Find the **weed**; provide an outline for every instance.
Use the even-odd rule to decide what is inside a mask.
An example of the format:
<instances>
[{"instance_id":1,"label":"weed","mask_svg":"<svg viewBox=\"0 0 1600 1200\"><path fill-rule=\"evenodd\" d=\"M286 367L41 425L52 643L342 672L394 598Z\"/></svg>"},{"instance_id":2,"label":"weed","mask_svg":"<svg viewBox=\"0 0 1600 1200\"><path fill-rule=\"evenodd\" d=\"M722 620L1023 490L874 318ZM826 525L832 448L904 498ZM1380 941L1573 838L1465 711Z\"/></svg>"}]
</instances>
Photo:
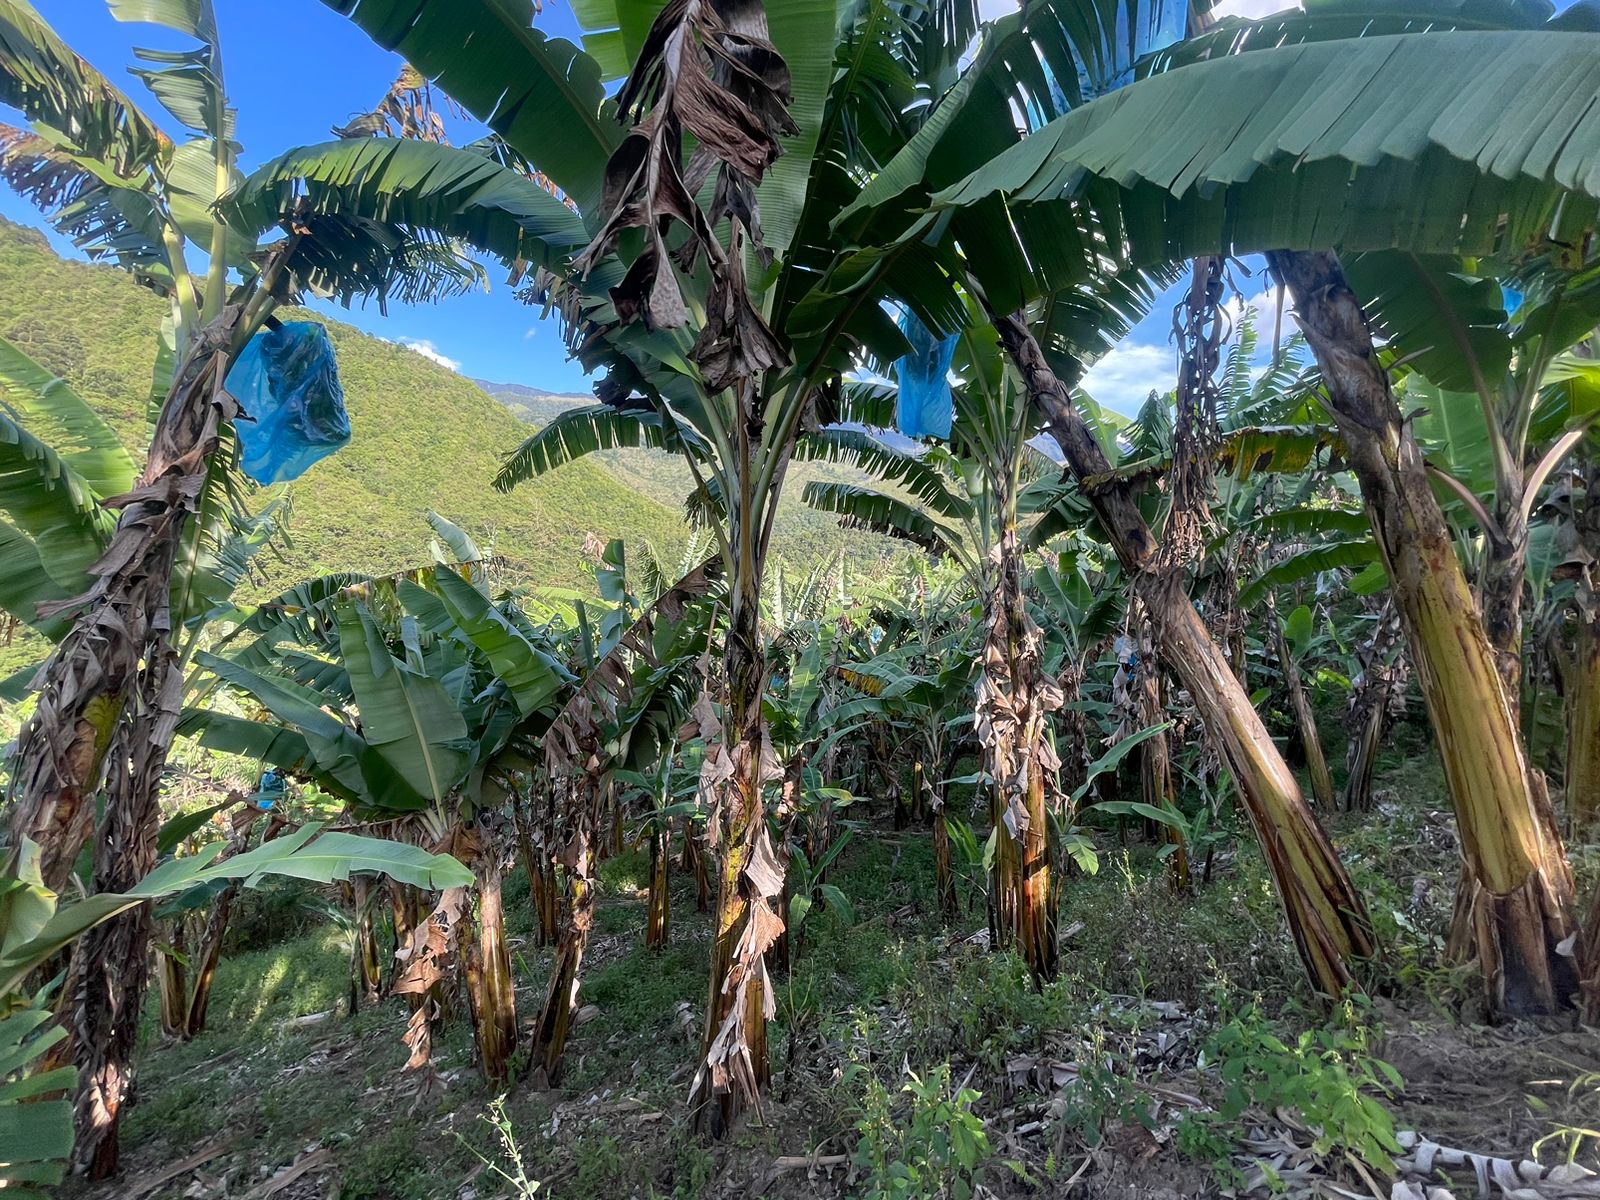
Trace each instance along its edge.
<instances>
[{"instance_id":1,"label":"weed","mask_svg":"<svg viewBox=\"0 0 1600 1200\"><path fill-rule=\"evenodd\" d=\"M505 1106L504 1095L490 1101L485 1112L478 1114L478 1119L489 1125L495 1132L500 1148L500 1159L493 1159L478 1150L458 1134L458 1139L487 1169L510 1186L512 1200L533 1200L541 1185L528 1176L522 1152Z\"/></svg>"},{"instance_id":2,"label":"weed","mask_svg":"<svg viewBox=\"0 0 1600 1200\"><path fill-rule=\"evenodd\" d=\"M1372 1013L1354 1001L1346 1001L1332 1023L1302 1032L1292 1042L1282 1039L1254 1002L1218 1027L1206 1043L1200 1064L1215 1063L1223 1086L1223 1098L1215 1112L1194 1111L1185 1115L1178 1128L1179 1145L1193 1155L1215 1158L1219 1145L1231 1142L1247 1109L1293 1109L1315 1133L1314 1149L1320 1154L1345 1153L1380 1171L1392 1172L1392 1155L1399 1152L1392 1117L1378 1097L1392 1097L1404 1084L1397 1070L1371 1052Z\"/></svg>"},{"instance_id":3,"label":"weed","mask_svg":"<svg viewBox=\"0 0 1600 1200\"><path fill-rule=\"evenodd\" d=\"M854 1162L865 1173L865 1200L970 1200L991 1150L982 1120L971 1109L981 1094L966 1087L952 1092L949 1065L944 1063L923 1077L911 1071L900 1092L907 1100L905 1113L897 1113L895 1099L871 1073L859 1067L867 1082L856 1127L860 1136Z\"/></svg>"}]
</instances>

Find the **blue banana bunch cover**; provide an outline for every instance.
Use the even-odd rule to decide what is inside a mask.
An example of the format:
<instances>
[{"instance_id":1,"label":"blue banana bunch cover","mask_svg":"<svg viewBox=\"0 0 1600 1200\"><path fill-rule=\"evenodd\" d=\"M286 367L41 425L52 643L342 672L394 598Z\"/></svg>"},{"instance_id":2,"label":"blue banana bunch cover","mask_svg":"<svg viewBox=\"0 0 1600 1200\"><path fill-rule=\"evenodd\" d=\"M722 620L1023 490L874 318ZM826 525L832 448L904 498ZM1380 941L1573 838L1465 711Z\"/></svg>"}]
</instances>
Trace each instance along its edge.
<instances>
[{"instance_id":1,"label":"blue banana bunch cover","mask_svg":"<svg viewBox=\"0 0 1600 1200\"><path fill-rule=\"evenodd\" d=\"M904 310L898 325L912 347L912 352L894 363L897 384L896 423L899 432L909 437L949 439L953 416L953 396L948 377L956 342L956 334L937 340L918 317L909 310Z\"/></svg>"},{"instance_id":2,"label":"blue banana bunch cover","mask_svg":"<svg viewBox=\"0 0 1600 1200\"><path fill-rule=\"evenodd\" d=\"M333 348L324 326L313 322L292 322L258 332L237 357L227 377L226 387L243 408L243 417L234 424L243 452L243 470L256 482L263 485L298 479L308 468L349 441L351 434Z\"/></svg>"}]
</instances>

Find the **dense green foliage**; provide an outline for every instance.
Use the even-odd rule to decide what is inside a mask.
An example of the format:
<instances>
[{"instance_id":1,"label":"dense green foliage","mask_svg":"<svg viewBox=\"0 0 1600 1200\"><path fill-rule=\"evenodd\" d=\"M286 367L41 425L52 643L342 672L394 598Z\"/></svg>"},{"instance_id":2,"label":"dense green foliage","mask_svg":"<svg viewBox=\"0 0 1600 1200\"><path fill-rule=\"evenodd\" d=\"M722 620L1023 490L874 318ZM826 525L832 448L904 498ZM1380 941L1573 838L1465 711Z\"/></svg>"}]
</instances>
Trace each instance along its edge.
<instances>
[{"instance_id":1,"label":"dense green foliage","mask_svg":"<svg viewBox=\"0 0 1600 1200\"><path fill-rule=\"evenodd\" d=\"M1415 20L1367 22L1371 0L1319 0L1271 36L1211 27L1207 0L1035 0L981 29L979 0L573 1L585 49L534 30L536 0L325 0L410 63L362 136L287 151L219 196L233 159L210 0L110 0L115 16L157 21L201 43L154 94L217 153L211 191L183 190L184 161L120 106L18 0L0 0L0 96L34 122L32 140L0 142L0 176L49 212L79 187L117 189L122 207L202 204L214 251L203 294L169 257L178 351L145 487L113 530L98 505L133 474L113 435L26 356L62 373L139 449L158 304L118 274L57 259L37 234L0 224L0 339L10 361L0 512L21 531L6 611L72 591L103 544L109 568L51 657L13 756L9 864L0 874L0 964L38 993L0 1036L0 1184L116 1174L119 1115L160 1188L277 1194L294 1183L343 1198L458 1195L839 1195L925 1200L1032 1195L1420 1194L1426 1182L1564 1185L1600 1141L1595 1044L1560 1039L1600 1016L1600 503L1599 0L1557 19L1545 0L1416 0ZM314 294L446 300L482 273L466 249L521 270L596 383L594 400L471 381L333 321L356 440L282 495L290 536L275 559L192 498L223 488L232 405L211 375L257 326L227 323ZM1192 268L1173 316L1180 386L1114 423L1073 387ZM240 876L292 853L328 819L377 835L390 885L336 863L252 897L221 878L151 910L126 898L207 861ZM82 930L62 989L78 1089L30 1160L12 1148L44 1107L10 1104L71 1081L17 1069L50 1047L49 987L23 977ZM1261 249L1305 337L1260 375L1253 320L1230 317L1231 255ZM221 305L224 241L266 233L255 307ZM950 401L956 422L920 445L887 431L891 412ZM461 148L432 108L435 85L495 135ZM152 163L144 191L79 162L80 152ZM286 904L334 923L337 940L290 919Z\"/></svg>"}]
</instances>

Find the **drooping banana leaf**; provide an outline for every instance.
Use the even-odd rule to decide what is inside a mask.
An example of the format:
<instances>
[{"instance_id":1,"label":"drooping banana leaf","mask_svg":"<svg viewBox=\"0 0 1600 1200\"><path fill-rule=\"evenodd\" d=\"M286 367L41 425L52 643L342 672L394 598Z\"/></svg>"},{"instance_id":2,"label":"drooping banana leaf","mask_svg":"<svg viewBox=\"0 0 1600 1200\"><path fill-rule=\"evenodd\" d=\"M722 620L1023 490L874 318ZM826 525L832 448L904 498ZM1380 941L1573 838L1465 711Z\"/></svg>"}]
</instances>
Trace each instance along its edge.
<instances>
[{"instance_id":1,"label":"drooping banana leaf","mask_svg":"<svg viewBox=\"0 0 1600 1200\"><path fill-rule=\"evenodd\" d=\"M349 674L360 716L363 739L419 794L433 801L443 800L464 774L468 764L467 745L468 731L463 717L440 682L426 676L394 658L369 613L352 601L336 607L342 657ZM382 795L373 798L383 804Z\"/></svg>"},{"instance_id":2,"label":"drooping banana leaf","mask_svg":"<svg viewBox=\"0 0 1600 1200\"><path fill-rule=\"evenodd\" d=\"M48 575L72 595L88 588L87 568L102 554L115 522L87 481L75 472L57 452L0 411L0 510L13 528L31 540Z\"/></svg>"},{"instance_id":3,"label":"drooping banana leaf","mask_svg":"<svg viewBox=\"0 0 1600 1200\"><path fill-rule=\"evenodd\" d=\"M531 0L323 0L336 11L348 16L384 48L397 52L556 183L587 214L598 206L607 159L622 139L622 129L607 111L600 67L576 46L534 28L535 9Z\"/></svg>"},{"instance_id":4,"label":"drooping banana leaf","mask_svg":"<svg viewBox=\"0 0 1600 1200\"><path fill-rule=\"evenodd\" d=\"M1076 249L1086 220L1123 244L1132 263L1163 263L1202 254L1276 248L1370 250L1405 246L1418 253L1515 256L1536 239L1567 236L1593 222L1600 188L1600 34L1540 32L1429 33L1295 45L1208 61L1133 83L1057 119L933 198L940 209L975 209L1003 198L1010 215L970 264L998 309L1081 281L1091 270L1090 256ZM1031 278L1010 269L1017 254L1039 265Z\"/></svg>"}]
</instances>

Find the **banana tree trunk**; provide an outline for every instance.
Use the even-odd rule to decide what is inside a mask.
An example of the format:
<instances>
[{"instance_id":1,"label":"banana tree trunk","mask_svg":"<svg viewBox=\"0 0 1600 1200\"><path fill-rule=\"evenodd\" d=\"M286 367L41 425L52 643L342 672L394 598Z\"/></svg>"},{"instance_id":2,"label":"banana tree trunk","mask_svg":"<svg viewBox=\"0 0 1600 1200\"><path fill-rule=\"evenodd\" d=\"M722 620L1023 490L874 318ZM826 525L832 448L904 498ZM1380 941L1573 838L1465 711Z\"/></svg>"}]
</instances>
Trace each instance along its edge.
<instances>
[{"instance_id":1,"label":"banana tree trunk","mask_svg":"<svg viewBox=\"0 0 1600 1200\"><path fill-rule=\"evenodd\" d=\"M1355 734L1351 741L1347 755L1348 771L1344 795L1344 808L1350 812L1367 811L1372 807L1372 782L1376 758L1381 745L1385 722L1384 706L1380 697L1379 703L1366 705Z\"/></svg>"},{"instance_id":2,"label":"banana tree trunk","mask_svg":"<svg viewBox=\"0 0 1600 1200\"><path fill-rule=\"evenodd\" d=\"M176 1040L182 1039L185 1027L188 994L186 969L184 961L186 921L181 917L173 922L172 934L168 946L157 948L158 983L160 1003L159 1014L162 1036Z\"/></svg>"},{"instance_id":3,"label":"banana tree trunk","mask_svg":"<svg viewBox=\"0 0 1600 1200\"><path fill-rule=\"evenodd\" d=\"M990 945L998 951L1015 947L1021 891L1021 866L1017 840L1005 831L1006 810L1004 789L991 783L989 812L993 845L992 863L989 873L989 903Z\"/></svg>"},{"instance_id":4,"label":"banana tree trunk","mask_svg":"<svg viewBox=\"0 0 1600 1200\"><path fill-rule=\"evenodd\" d=\"M79 615L40 673L37 708L19 735L12 775L13 810L9 839L13 858L26 836L40 845L40 872L46 887L62 893L94 822L94 804L116 731L140 682L142 666L166 651L169 595L174 560L187 524L199 507L210 456L218 445L220 428L239 414L236 402L220 387L242 310L231 306L224 316L201 331L176 376L162 408L145 469L133 491L108 503L123 510L107 551L89 570L95 581L86 595L49 608L56 612L77 610Z\"/></svg>"},{"instance_id":5,"label":"banana tree trunk","mask_svg":"<svg viewBox=\"0 0 1600 1200\"><path fill-rule=\"evenodd\" d=\"M421 918L421 900L419 890L411 885L405 884L391 878L384 881L390 905L395 954L391 960L391 989L399 979L403 968L401 952L409 944L416 926Z\"/></svg>"},{"instance_id":6,"label":"banana tree trunk","mask_svg":"<svg viewBox=\"0 0 1600 1200\"><path fill-rule=\"evenodd\" d=\"M1574 593L1577 625L1574 657L1566 674L1567 748L1566 771L1566 805L1574 836L1591 841L1600 830L1600 459L1592 456L1585 464L1585 501L1577 520L1580 544L1589 554L1589 563ZM1600 938L1593 916L1587 925L1590 938ZM1600 956L1588 960L1596 972L1600 974Z\"/></svg>"},{"instance_id":7,"label":"banana tree trunk","mask_svg":"<svg viewBox=\"0 0 1600 1200\"><path fill-rule=\"evenodd\" d=\"M552 1087L559 1081L563 1065L563 1056L577 1002L581 966L594 916L595 898L592 875L597 851L594 823L601 818L595 780L583 778L575 782L570 811L572 822L565 860L565 892L547 996L535 1025L532 1055L534 1068L533 1081L536 1087ZM555 783L558 788L569 786L565 781Z\"/></svg>"},{"instance_id":8,"label":"banana tree trunk","mask_svg":"<svg viewBox=\"0 0 1600 1200\"><path fill-rule=\"evenodd\" d=\"M945 809L945 802L942 783L937 785L927 779L923 760L913 763L914 788L924 797L923 804L931 818L937 902L940 914L946 920L952 920L958 915L958 909L951 847ZM933 744L928 747L928 758L937 764L940 758Z\"/></svg>"},{"instance_id":9,"label":"banana tree trunk","mask_svg":"<svg viewBox=\"0 0 1600 1200\"><path fill-rule=\"evenodd\" d=\"M1334 254L1273 252L1267 260L1294 300L1298 321L1316 357L1328 392L1328 403L1345 441L1348 461L1358 478L1430 713L1460 828L1467 882L1481 888L1470 904L1473 937L1491 1013L1510 1015L1550 1013L1570 1006L1577 984L1573 961L1557 949L1575 928L1571 884L1563 850L1545 814L1542 780L1528 763L1495 653L1426 475L1423 457L1378 362L1366 319Z\"/></svg>"},{"instance_id":10,"label":"banana tree trunk","mask_svg":"<svg viewBox=\"0 0 1600 1200\"><path fill-rule=\"evenodd\" d=\"M696 885L696 912L705 913L711 911L712 896L706 851L691 818L685 817L683 835L684 840L683 869L694 877Z\"/></svg>"},{"instance_id":11,"label":"banana tree trunk","mask_svg":"<svg viewBox=\"0 0 1600 1200\"><path fill-rule=\"evenodd\" d=\"M209 1002L231 912L240 886L235 883L229 885L217 898L209 913L195 957L192 961L193 975L192 991L187 1004L184 1021L183 1040L190 1040L205 1030L209 1007Z\"/></svg>"},{"instance_id":12,"label":"banana tree trunk","mask_svg":"<svg viewBox=\"0 0 1600 1200\"><path fill-rule=\"evenodd\" d=\"M150 905L144 904L88 931L77 947L69 973L69 997L75 1061L79 1072L73 1162L97 1181L114 1175L119 1168L118 1123L132 1081L132 1061L148 981L149 949L154 923ZM142 703L111 751L104 824L95 849L95 892L125 892L151 871L156 864L160 790L164 765L182 709L182 675L164 634L166 593L162 593L143 652L147 659L135 685Z\"/></svg>"},{"instance_id":13,"label":"banana tree trunk","mask_svg":"<svg viewBox=\"0 0 1600 1200\"><path fill-rule=\"evenodd\" d=\"M1287 643L1282 624L1275 611L1269 611L1276 643L1277 655L1305 757L1315 800L1327 812L1333 811L1335 796L1333 781L1321 741L1312 707L1295 660Z\"/></svg>"},{"instance_id":14,"label":"banana tree trunk","mask_svg":"<svg viewBox=\"0 0 1600 1200\"><path fill-rule=\"evenodd\" d=\"M767 830L763 799L764 719L761 706L766 674L758 621L760 586L759 557L752 552L733 580L726 657L727 703L721 737L710 740L705 769L725 779L720 826L708 825L708 835L719 839L722 856L711 957L710 984L701 1063L690 1091L691 1119L697 1131L714 1138L726 1136L749 1104L757 1103L770 1078L766 1026L775 1008L764 956L784 927L784 918L771 907L783 891L784 868Z\"/></svg>"},{"instance_id":15,"label":"banana tree trunk","mask_svg":"<svg viewBox=\"0 0 1600 1200\"><path fill-rule=\"evenodd\" d=\"M1593 841L1600 819L1600 595L1590 600L1591 611L1579 619L1575 652L1567 686L1568 747L1566 770L1567 809L1575 837Z\"/></svg>"},{"instance_id":16,"label":"banana tree trunk","mask_svg":"<svg viewBox=\"0 0 1600 1200\"><path fill-rule=\"evenodd\" d=\"M650 834L650 846L651 864L645 944L647 949L656 950L664 949L668 945L670 914L669 871L670 861L669 830L663 823L657 822L652 827Z\"/></svg>"},{"instance_id":17,"label":"banana tree trunk","mask_svg":"<svg viewBox=\"0 0 1600 1200\"><path fill-rule=\"evenodd\" d=\"M370 882L366 876L358 873L351 880L351 898L354 922L353 951L354 960L352 976L356 991L351 1008L352 1013L360 1006L369 1006L377 1003L381 994L381 962L372 910Z\"/></svg>"},{"instance_id":18,"label":"banana tree trunk","mask_svg":"<svg viewBox=\"0 0 1600 1200\"><path fill-rule=\"evenodd\" d=\"M535 913L534 944L541 947L553 945L556 940L559 915L559 900L553 864L536 840L525 801L519 792L514 792L512 810L518 856L529 883L529 896Z\"/></svg>"},{"instance_id":19,"label":"banana tree trunk","mask_svg":"<svg viewBox=\"0 0 1600 1200\"><path fill-rule=\"evenodd\" d=\"M1157 545L1127 486L1118 481L1103 481L1111 466L1021 316L990 314L1000 338L1096 513L1149 615L1165 661L1190 694L1215 749L1230 770L1261 845L1291 931L1313 985L1326 994L1337 995L1354 984L1353 965L1376 952L1364 904L1222 651L1185 593L1180 572L1159 562Z\"/></svg>"},{"instance_id":20,"label":"banana tree trunk","mask_svg":"<svg viewBox=\"0 0 1600 1200\"><path fill-rule=\"evenodd\" d=\"M1040 633L1025 611L1021 582L1021 554L1014 523L1003 532L995 561L982 672L977 690L976 725L995 795L996 909L1001 945L1014 945L1024 959L1036 984L1055 978L1058 965L1051 829L1047 802L1059 765L1045 737L1048 714L1061 706L1061 688L1044 673L1040 659Z\"/></svg>"},{"instance_id":21,"label":"banana tree trunk","mask_svg":"<svg viewBox=\"0 0 1600 1200\"><path fill-rule=\"evenodd\" d=\"M1152 807L1173 812L1178 812L1173 783L1170 741L1165 729L1142 743L1141 780L1144 802ZM1160 675L1155 666L1151 647L1146 646L1139 665L1140 683L1141 723L1147 728L1160 723L1166 718ZM1191 882L1188 848L1182 829L1163 823L1160 828L1162 841L1172 849L1166 855L1168 882L1175 893L1187 891Z\"/></svg>"},{"instance_id":22,"label":"banana tree trunk","mask_svg":"<svg viewBox=\"0 0 1600 1200\"><path fill-rule=\"evenodd\" d=\"M491 1086L504 1087L509 1080L510 1062L517 1045L517 1021L515 991L505 930L502 896L502 870L498 852L485 852L478 865L476 938L467 951L467 982L480 1070Z\"/></svg>"},{"instance_id":23,"label":"banana tree trunk","mask_svg":"<svg viewBox=\"0 0 1600 1200\"><path fill-rule=\"evenodd\" d=\"M404 1071L420 1080L420 1090L427 1091L438 1081L432 1060L434 1025L442 1018L447 984L452 983L457 963L460 927L467 916L470 899L467 887L445 889L425 917L418 917L396 956L396 975L390 992L407 997L411 1012L402 1041L409 1051Z\"/></svg>"}]
</instances>

